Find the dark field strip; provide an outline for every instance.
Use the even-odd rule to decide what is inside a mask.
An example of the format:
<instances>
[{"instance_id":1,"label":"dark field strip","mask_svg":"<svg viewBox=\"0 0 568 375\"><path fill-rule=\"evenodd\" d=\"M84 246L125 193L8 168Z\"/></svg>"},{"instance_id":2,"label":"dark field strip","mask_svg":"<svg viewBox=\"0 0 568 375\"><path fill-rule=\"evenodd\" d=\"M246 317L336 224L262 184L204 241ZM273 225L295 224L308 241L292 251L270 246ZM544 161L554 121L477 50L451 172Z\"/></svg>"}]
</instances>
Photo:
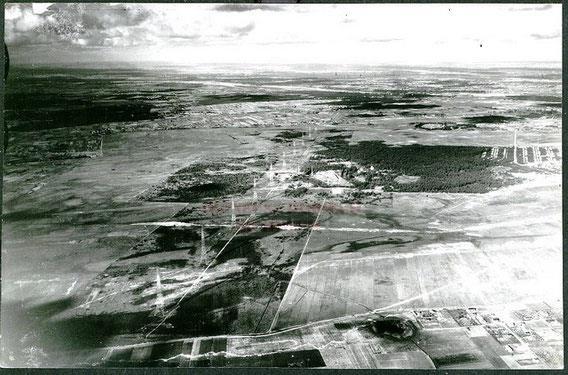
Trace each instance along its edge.
<instances>
[{"instance_id":1,"label":"dark field strip","mask_svg":"<svg viewBox=\"0 0 568 375\"><path fill-rule=\"evenodd\" d=\"M64 102L54 102L47 108L8 110L6 112L6 120L12 124L10 131L31 131L60 128L90 125L102 123L121 122L158 119L163 117L153 110L153 106L150 102L140 101L129 101L127 102L117 102L105 104L87 104L81 105L71 108Z\"/></svg>"},{"instance_id":2,"label":"dark field strip","mask_svg":"<svg viewBox=\"0 0 568 375\"><path fill-rule=\"evenodd\" d=\"M203 105L211 105L253 102L260 102L283 101L305 99L305 96L297 95L280 95L262 94L240 93L233 94L225 94L203 95L196 104Z\"/></svg>"},{"instance_id":3,"label":"dark field strip","mask_svg":"<svg viewBox=\"0 0 568 375\"><path fill-rule=\"evenodd\" d=\"M431 123L425 123L421 122L419 123L413 123L410 125L414 125L415 128L420 129L431 131L442 130L470 129L474 129L476 128L475 124L471 124L453 123L449 122L435 123L437 122Z\"/></svg>"},{"instance_id":4,"label":"dark field strip","mask_svg":"<svg viewBox=\"0 0 568 375\"><path fill-rule=\"evenodd\" d=\"M510 95L512 96L507 96L507 98L523 101L534 101L541 102L555 103L559 103L563 102L561 96L543 95Z\"/></svg>"},{"instance_id":5,"label":"dark field strip","mask_svg":"<svg viewBox=\"0 0 568 375\"><path fill-rule=\"evenodd\" d=\"M471 123L476 124L500 124L516 120L515 117L499 115L483 115L479 116L464 117L465 120Z\"/></svg>"},{"instance_id":6,"label":"dark field strip","mask_svg":"<svg viewBox=\"0 0 568 375\"><path fill-rule=\"evenodd\" d=\"M205 354L211 352L221 352L226 351L227 347L227 338L221 337L220 338L216 338L201 340L199 350L199 354Z\"/></svg>"},{"instance_id":7,"label":"dark field strip","mask_svg":"<svg viewBox=\"0 0 568 375\"><path fill-rule=\"evenodd\" d=\"M14 131L32 131L129 121L152 120L179 113L182 109L179 105L179 96L191 95L194 87L186 85L184 91L163 87L158 82L148 83L148 75L142 72L114 71L80 69L59 70L35 68L31 69L14 68L6 84L5 103L5 118L10 129Z\"/></svg>"},{"instance_id":8,"label":"dark field strip","mask_svg":"<svg viewBox=\"0 0 568 375\"><path fill-rule=\"evenodd\" d=\"M455 354L439 357L431 358L436 368L447 366L473 362L477 361L479 359L470 353L461 353L459 354Z\"/></svg>"}]
</instances>

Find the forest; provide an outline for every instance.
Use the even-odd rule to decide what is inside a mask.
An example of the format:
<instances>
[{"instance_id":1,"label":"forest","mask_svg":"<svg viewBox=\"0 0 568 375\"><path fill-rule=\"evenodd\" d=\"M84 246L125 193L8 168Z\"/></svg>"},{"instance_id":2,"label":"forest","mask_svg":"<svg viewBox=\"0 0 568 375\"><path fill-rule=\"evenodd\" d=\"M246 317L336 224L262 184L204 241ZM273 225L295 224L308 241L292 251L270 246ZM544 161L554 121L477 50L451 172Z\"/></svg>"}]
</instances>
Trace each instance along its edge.
<instances>
[{"instance_id":1,"label":"forest","mask_svg":"<svg viewBox=\"0 0 568 375\"><path fill-rule=\"evenodd\" d=\"M383 186L384 191L419 192L484 193L516 181L510 174L497 179L491 168L503 162L481 158L482 152L490 152L492 148L473 146L438 146L417 144L397 146L390 146L381 141L363 141L356 144L350 144L341 138L322 142L326 149L319 151L318 156L322 158L355 162L365 170L364 182L356 184L361 188L371 188L375 186ZM414 182L399 183L394 180L401 175L421 177ZM342 174L344 178L351 179L358 173L353 167L346 169Z\"/></svg>"}]
</instances>

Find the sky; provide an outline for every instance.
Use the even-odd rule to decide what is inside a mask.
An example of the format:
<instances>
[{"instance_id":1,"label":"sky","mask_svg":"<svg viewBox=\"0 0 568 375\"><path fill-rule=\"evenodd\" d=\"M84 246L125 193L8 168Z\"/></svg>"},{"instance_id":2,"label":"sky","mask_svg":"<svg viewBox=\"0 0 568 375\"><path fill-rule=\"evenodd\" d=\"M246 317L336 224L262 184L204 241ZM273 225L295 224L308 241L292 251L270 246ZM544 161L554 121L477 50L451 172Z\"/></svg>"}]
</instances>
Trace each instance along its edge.
<instances>
[{"instance_id":1,"label":"sky","mask_svg":"<svg viewBox=\"0 0 568 375\"><path fill-rule=\"evenodd\" d=\"M59 64L90 63L103 65L109 63L194 64L217 63L266 64L395 64L424 65L446 63L459 65L532 61L561 62L561 4L283 4L138 4L102 3L80 4L32 3L22 4L5 4L5 39L13 62L17 64Z\"/></svg>"}]
</instances>

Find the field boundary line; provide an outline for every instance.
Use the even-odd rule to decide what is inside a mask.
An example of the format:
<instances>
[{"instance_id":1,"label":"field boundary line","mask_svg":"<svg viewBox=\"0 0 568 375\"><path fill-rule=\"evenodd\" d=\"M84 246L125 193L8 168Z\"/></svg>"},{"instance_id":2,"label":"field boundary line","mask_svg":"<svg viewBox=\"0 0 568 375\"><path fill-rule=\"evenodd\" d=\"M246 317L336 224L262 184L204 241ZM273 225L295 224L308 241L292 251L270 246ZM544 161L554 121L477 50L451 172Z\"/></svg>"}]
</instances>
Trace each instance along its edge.
<instances>
[{"instance_id":1,"label":"field boundary line","mask_svg":"<svg viewBox=\"0 0 568 375\"><path fill-rule=\"evenodd\" d=\"M271 325L268 332L271 332L274 328L279 317L282 306L284 302L285 298L288 293L296 275L303 256L306 250L312 235L313 229L317 224L326 201L326 197L324 197L318 213L312 225L306 241L299 258L291 278L289 282L281 302L278 308Z\"/></svg>"}]
</instances>

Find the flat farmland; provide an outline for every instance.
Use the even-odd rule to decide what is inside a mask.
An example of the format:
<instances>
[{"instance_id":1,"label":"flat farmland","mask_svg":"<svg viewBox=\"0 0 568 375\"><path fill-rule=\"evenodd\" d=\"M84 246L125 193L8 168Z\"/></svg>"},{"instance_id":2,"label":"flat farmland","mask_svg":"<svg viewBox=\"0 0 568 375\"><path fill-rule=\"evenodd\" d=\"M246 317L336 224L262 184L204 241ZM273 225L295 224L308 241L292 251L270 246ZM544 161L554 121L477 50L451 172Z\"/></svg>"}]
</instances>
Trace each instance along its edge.
<instances>
[{"instance_id":1,"label":"flat farmland","mask_svg":"<svg viewBox=\"0 0 568 375\"><path fill-rule=\"evenodd\" d=\"M544 180L529 180L524 184L479 196L454 194L455 200L444 194L419 195L395 193L392 206L400 213L387 219L368 219L368 215L353 212L350 216L355 225L346 227L341 214L330 215L324 209L320 225L313 232L306 250L281 305L276 329L376 310L393 310L409 308L459 307L495 305L534 300L561 305L562 286L553 280L561 279L562 269L561 239L557 232L560 227L560 208L553 204L558 190L558 179L549 178ZM385 218L392 208L376 206L375 212L382 211ZM406 206L411 198L416 203L406 211L400 209ZM535 212L538 221L524 213Z\"/></svg>"},{"instance_id":2,"label":"flat farmland","mask_svg":"<svg viewBox=\"0 0 568 375\"><path fill-rule=\"evenodd\" d=\"M541 289L548 282L561 274L560 264L561 258L555 249L544 249L535 246L529 247L526 242L511 243L511 248L498 250L479 249L459 243L453 251L436 254L430 251L408 255L386 255L354 259L325 261L317 263L304 272L299 271L283 302L277 328L381 309L389 310L413 307L417 308L455 306L487 305L514 302L519 300L544 298L558 302L560 287L554 291ZM529 257L539 251L539 262L531 261ZM310 255L304 258L304 265L310 262ZM446 251L452 247L445 244Z\"/></svg>"},{"instance_id":3,"label":"flat farmland","mask_svg":"<svg viewBox=\"0 0 568 375\"><path fill-rule=\"evenodd\" d=\"M47 354L37 363L69 365L136 366L289 366L351 368L553 368L562 367L562 322L556 314L562 307L561 154L549 161L548 152L560 146L560 75L555 73L547 102L526 93L543 91L541 78L508 81L507 75L464 72L395 73L388 70L376 73L324 74L318 81L304 74L279 77L246 75L195 76L179 82L181 94L158 101L160 117L143 111L125 123L121 114L114 121L97 124L86 108L78 123L52 121L53 128L39 129L35 109L12 107L11 140L4 186L2 312L6 316L1 335L14 350L7 364L27 364L28 354L39 348ZM138 93L141 82L151 85L145 72L131 92ZM33 122L17 122L23 109ZM542 150L546 163L534 158L534 149ZM395 89L401 77L407 77L404 90ZM518 163L510 156L516 139ZM160 92L162 76L153 80Z\"/></svg>"}]
</instances>

